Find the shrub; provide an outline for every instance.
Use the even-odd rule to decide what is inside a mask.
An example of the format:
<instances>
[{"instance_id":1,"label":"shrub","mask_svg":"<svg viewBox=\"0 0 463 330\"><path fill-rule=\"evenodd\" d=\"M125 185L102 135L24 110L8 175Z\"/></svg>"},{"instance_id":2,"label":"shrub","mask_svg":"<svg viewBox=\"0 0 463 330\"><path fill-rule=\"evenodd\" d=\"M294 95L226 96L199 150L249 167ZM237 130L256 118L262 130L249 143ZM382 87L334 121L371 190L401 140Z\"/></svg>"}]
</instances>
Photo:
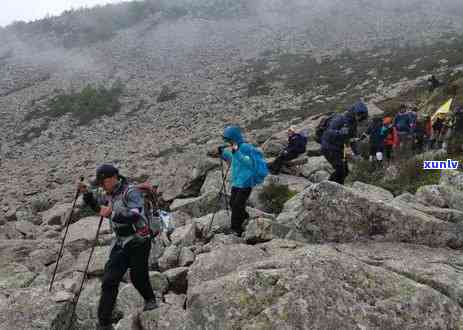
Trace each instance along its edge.
<instances>
[{"instance_id":1,"label":"shrub","mask_svg":"<svg viewBox=\"0 0 463 330\"><path fill-rule=\"evenodd\" d=\"M286 202L297 194L297 192L290 190L287 185L277 184L273 182L264 186L262 190L258 196L259 201L265 206L263 211L278 214L281 212Z\"/></svg>"},{"instance_id":2,"label":"shrub","mask_svg":"<svg viewBox=\"0 0 463 330\"><path fill-rule=\"evenodd\" d=\"M88 85L80 92L67 94L65 93L60 94L51 99L48 103L49 110L46 114L50 115L53 117L59 117L68 113L77 118L80 125L86 124L96 118L106 115L111 115L117 112L120 108L119 97L122 93L124 88L120 82L116 82L112 87L108 89L103 86L95 87Z\"/></svg>"},{"instance_id":3,"label":"shrub","mask_svg":"<svg viewBox=\"0 0 463 330\"><path fill-rule=\"evenodd\" d=\"M42 197L37 197L32 200L31 205L33 213L36 213L44 211L50 208L50 203L47 197L41 196Z\"/></svg>"}]
</instances>

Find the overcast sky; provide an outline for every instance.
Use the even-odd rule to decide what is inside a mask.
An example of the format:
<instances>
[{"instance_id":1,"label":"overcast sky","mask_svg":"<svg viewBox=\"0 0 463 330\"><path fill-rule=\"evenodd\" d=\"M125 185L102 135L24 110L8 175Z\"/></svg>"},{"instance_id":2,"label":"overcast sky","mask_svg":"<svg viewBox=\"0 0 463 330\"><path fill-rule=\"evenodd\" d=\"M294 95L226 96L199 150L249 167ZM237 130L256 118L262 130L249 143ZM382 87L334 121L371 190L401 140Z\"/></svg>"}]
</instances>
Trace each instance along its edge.
<instances>
[{"instance_id":1,"label":"overcast sky","mask_svg":"<svg viewBox=\"0 0 463 330\"><path fill-rule=\"evenodd\" d=\"M65 10L85 6L91 7L100 4L123 2L120 0L1 0L0 21L0 27L19 20L28 21L43 18L48 14L53 15L57 15Z\"/></svg>"}]
</instances>

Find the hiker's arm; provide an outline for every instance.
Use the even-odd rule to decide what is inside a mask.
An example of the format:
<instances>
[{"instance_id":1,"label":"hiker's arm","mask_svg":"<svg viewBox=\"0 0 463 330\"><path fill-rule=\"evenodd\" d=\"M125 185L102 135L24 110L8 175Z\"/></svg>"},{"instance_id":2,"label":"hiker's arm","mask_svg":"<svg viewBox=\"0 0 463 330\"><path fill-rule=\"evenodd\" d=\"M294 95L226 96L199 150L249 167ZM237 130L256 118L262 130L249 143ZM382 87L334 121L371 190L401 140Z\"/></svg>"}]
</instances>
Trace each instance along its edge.
<instances>
[{"instance_id":1,"label":"hiker's arm","mask_svg":"<svg viewBox=\"0 0 463 330\"><path fill-rule=\"evenodd\" d=\"M117 223L124 224L132 224L139 220L141 213L143 209L143 205L144 203L142 194L138 190L128 191L127 198L127 202L126 207L123 207L113 210L113 216L112 220Z\"/></svg>"},{"instance_id":2,"label":"hiker's arm","mask_svg":"<svg viewBox=\"0 0 463 330\"><path fill-rule=\"evenodd\" d=\"M226 149L224 149L222 153L222 156L221 157L226 161L230 161L232 158L232 154L230 150Z\"/></svg>"}]
</instances>

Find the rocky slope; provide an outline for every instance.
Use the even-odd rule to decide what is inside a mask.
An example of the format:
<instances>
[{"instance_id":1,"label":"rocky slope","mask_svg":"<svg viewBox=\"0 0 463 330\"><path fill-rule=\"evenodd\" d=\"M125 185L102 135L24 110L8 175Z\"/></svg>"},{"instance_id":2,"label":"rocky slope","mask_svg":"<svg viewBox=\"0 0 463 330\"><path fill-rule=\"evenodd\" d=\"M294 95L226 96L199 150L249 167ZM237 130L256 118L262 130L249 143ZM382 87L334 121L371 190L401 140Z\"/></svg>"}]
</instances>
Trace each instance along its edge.
<instances>
[{"instance_id":1,"label":"rocky slope","mask_svg":"<svg viewBox=\"0 0 463 330\"><path fill-rule=\"evenodd\" d=\"M47 291L74 193L74 183L79 176L91 177L97 163L114 162L130 179L160 181L177 225L170 244L157 243L152 250L150 279L163 302L159 311L140 313L143 303L127 278L121 287L114 319L117 329L318 329L335 328L358 329L463 329L462 247L463 243L462 173L444 173L439 184L421 187L416 193L395 196L383 189L357 182L346 187L325 181L332 169L319 154L319 145L310 143L307 156L297 160L287 174L271 177L250 196L250 218L243 238L229 237L230 223L228 211L217 195L221 185L220 161L208 157L218 144L224 123L241 123L252 142L260 144L268 157L274 156L285 140L283 129L291 123L312 130L319 119L318 113L347 105L360 96L365 96L373 113L381 113L375 103L421 83L432 69L444 74L461 66L461 38L453 32L461 30L462 5L455 1L376 1L374 5L361 1L311 1L236 1L224 15L212 10L218 1L193 2L184 0L170 3L190 9L173 19L171 10L161 10L103 39L77 47L61 46L58 36L38 32L25 37L0 30L0 107L1 137L0 192L0 329L65 329L70 323L70 312L97 226L98 218L92 217L79 201L73 217L53 292ZM79 90L89 83L105 83L107 87L119 79L126 87L118 114L100 117L84 127L69 115L52 119L44 113L48 100L63 90ZM79 301L73 329L92 329L95 323L101 276L111 240L110 228L104 223L87 282ZM280 214L269 214L258 194L271 184L286 185L296 195L287 202Z\"/></svg>"}]
</instances>

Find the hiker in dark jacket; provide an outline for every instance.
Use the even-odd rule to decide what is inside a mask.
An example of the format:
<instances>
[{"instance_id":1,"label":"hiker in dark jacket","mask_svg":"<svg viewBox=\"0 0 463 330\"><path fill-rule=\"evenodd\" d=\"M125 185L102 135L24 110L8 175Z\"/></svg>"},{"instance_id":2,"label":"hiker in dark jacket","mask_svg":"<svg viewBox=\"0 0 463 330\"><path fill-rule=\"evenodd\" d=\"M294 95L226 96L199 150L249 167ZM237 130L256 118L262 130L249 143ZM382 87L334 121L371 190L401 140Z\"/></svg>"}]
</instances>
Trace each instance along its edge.
<instances>
[{"instance_id":1,"label":"hiker in dark jacket","mask_svg":"<svg viewBox=\"0 0 463 330\"><path fill-rule=\"evenodd\" d=\"M306 152L307 138L304 136L296 132L296 130L293 126L288 129L288 143L287 147L282 150L282 151L272 164L271 169L272 174L276 175L280 173L281 168L285 162L287 162L296 158L300 155Z\"/></svg>"},{"instance_id":2,"label":"hiker in dark jacket","mask_svg":"<svg viewBox=\"0 0 463 330\"><path fill-rule=\"evenodd\" d=\"M355 143L350 140L357 136L357 123L368 119L368 109L363 102L359 102L347 111L342 114L335 115L330 121L327 128L324 132L321 139L321 151L323 155L335 170L328 179L343 185L348 173L347 161L345 155L345 148L347 144L350 144L354 153L356 153Z\"/></svg>"},{"instance_id":3,"label":"hiker in dark jacket","mask_svg":"<svg viewBox=\"0 0 463 330\"><path fill-rule=\"evenodd\" d=\"M394 121L394 125L398 133L401 152L403 154L410 150L411 145L412 127L411 119L409 114L406 110L406 104L401 104L399 113L395 115Z\"/></svg>"},{"instance_id":4,"label":"hiker in dark jacket","mask_svg":"<svg viewBox=\"0 0 463 330\"><path fill-rule=\"evenodd\" d=\"M150 230L147 222L143 215L144 201L140 192L128 184L126 179L122 177L114 166L107 164L99 166L96 172L96 184L104 189L106 194L104 199L95 197L83 183L79 183L79 191L84 193L84 202L103 217L108 218L116 237L111 249L109 259L105 266L102 282L102 290L98 308L98 329L107 330L113 329L112 324L112 314L117 297L119 285L126 271L130 268L130 277L133 284L139 293L145 300L144 311L155 309L158 305L149 278L148 261L151 247Z\"/></svg>"}]
</instances>

